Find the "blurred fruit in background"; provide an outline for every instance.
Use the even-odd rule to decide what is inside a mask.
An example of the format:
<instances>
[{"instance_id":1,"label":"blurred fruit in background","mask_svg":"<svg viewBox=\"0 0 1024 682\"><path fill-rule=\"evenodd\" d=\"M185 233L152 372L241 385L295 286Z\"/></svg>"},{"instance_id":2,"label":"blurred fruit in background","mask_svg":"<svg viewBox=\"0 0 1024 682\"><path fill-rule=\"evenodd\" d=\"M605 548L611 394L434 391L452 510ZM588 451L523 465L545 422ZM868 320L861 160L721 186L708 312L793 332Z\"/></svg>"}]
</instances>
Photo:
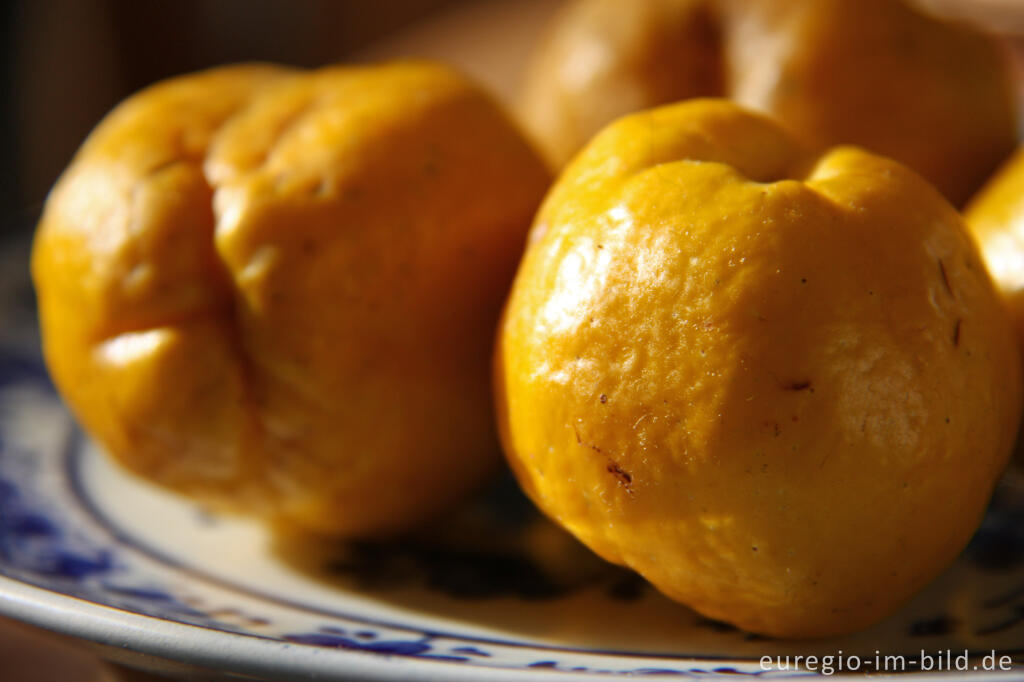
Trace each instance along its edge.
<instances>
[{"instance_id":1,"label":"blurred fruit in background","mask_svg":"<svg viewBox=\"0 0 1024 682\"><path fill-rule=\"evenodd\" d=\"M1011 64L998 42L969 28L925 16L901 0L649 0L625 3L614 0L573 0L556 18L532 65L524 90L523 113L527 125L558 167L604 124L623 114L693 96L725 96L775 117L793 133L813 145L856 144L903 162L929 179L955 204L961 205L1013 148L1018 135Z\"/></svg>"}]
</instances>

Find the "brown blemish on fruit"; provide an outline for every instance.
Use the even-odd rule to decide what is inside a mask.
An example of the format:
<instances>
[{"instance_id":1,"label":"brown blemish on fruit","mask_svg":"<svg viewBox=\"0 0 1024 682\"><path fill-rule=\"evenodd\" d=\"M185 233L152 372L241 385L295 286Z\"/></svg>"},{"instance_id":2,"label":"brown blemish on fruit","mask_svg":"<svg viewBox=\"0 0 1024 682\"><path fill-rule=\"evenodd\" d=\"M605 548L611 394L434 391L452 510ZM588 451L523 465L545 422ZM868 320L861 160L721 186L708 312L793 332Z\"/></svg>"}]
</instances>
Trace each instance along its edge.
<instances>
[{"instance_id":1,"label":"brown blemish on fruit","mask_svg":"<svg viewBox=\"0 0 1024 682\"><path fill-rule=\"evenodd\" d=\"M952 339L953 347L959 347L962 318L958 318L955 323Z\"/></svg>"},{"instance_id":2,"label":"brown blemish on fruit","mask_svg":"<svg viewBox=\"0 0 1024 682\"><path fill-rule=\"evenodd\" d=\"M813 393L814 391L813 386L811 381L799 381L795 382L791 382L783 386L784 390L797 391L809 390Z\"/></svg>"},{"instance_id":3,"label":"brown blemish on fruit","mask_svg":"<svg viewBox=\"0 0 1024 682\"><path fill-rule=\"evenodd\" d=\"M951 296L954 296L953 291L943 262L940 258L938 261L939 268L943 283L946 289Z\"/></svg>"},{"instance_id":4,"label":"brown blemish on fruit","mask_svg":"<svg viewBox=\"0 0 1024 682\"><path fill-rule=\"evenodd\" d=\"M624 487L627 492L631 495L633 494L632 485L633 478L631 474L622 469L616 462L609 460L609 463L606 468L608 472L613 474L617 479L619 484Z\"/></svg>"}]
</instances>

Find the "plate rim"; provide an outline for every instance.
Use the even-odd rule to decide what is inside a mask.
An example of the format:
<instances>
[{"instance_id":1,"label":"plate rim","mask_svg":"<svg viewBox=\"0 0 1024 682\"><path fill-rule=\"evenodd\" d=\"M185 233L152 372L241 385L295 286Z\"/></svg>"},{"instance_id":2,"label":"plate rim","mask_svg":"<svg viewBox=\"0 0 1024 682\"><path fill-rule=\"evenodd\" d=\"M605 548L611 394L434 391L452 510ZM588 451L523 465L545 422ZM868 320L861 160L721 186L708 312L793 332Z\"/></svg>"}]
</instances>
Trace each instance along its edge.
<instances>
[{"instance_id":1,"label":"plate rim","mask_svg":"<svg viewBox=\"0 0 1024 682\"><path fill-rule=\"evenodd\" d=\"M60 593L0 573L0 614L60 634L165 660L208 668L219 672L261 676L274 675L273 679L307 679L310 674L330 680L368 680L390 682L400 679L416 682L436 682L440 680L477 681L483 676L501 682L564 680L566 673L527 669L469 666L444 660L423 660L404 656L341 648L328 648L197 626L128 611ZM609 675L589 672L571 673L573 680L609 680ZM200 647L194 642L198 635L203 640Z\"/></svg>"},{"instance_id":2,"label":"plate rim","mask_svg":"<svg viewBox=\"0 0 1024 682\"><path fill-rule=\"evenodd\" d=\"M532 669L479 668L446 661L427 661L395 655L344 649L331 649L218 630L211 630L102 605L35 586L5 575L0 575L0 614L59 634L172 662L194 665L212 673L249 675L261 679L288 680L311 679L393 682L404 679L413 682L478 682L483 676L496 682L564 682L568 679L598 682L613 679L614 675L592 672L575 672ZM959 680L959 674L942 672L871 675L875 680L904 680L910 674L913 680ZM1003 672L975 672L969 675L976 682L1001 681L1024 678L1021 668ZM190 646L189 637L200 631L210 639L225 644L224 653L218 654L215 646ZM771 675L775 680L801 677L821 677L819 673L807 671L790 671L784 675ZM695 678L705 679L706 675L694 674Z\"/></svg>"}]
</instances>

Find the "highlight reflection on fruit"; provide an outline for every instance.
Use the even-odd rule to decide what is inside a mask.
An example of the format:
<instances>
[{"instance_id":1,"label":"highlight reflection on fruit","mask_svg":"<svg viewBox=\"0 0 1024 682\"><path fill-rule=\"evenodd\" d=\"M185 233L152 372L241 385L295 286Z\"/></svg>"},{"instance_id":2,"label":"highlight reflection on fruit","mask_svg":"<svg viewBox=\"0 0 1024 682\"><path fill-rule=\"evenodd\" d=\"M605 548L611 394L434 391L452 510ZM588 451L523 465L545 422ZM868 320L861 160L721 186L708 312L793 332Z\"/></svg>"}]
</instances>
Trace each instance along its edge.
<instances>
[{"instance_id":1,"label":"highlight reflection on fruit","mask_svg":"<svg viewBox=\"0 0 1024 682\"><path fill-rule=\"evenodd\" d=\"M1008 304L1023 350L1024 346L1024 149L1019 151L1001 168L972 200L965 210L964 217L979 244L987 265L995 281Z\"/></svg>"},{"instance_id":2,"label":"highlight reflection on fruit","mask_svg":"<svg viewBox=\"0 0 1024 682\"><path fill-rule=\"evenodd\" d=\"M948 565L976 529L1014 440L1021 408L1020 365L1009 321L959 214L926 182L900 164L848 146L810 153L778 125L723 100L696 100L625 117L601 132L562 173L539 212L500 327L495 363L499 421L508 458L525 490L538 506L601 556L636 570L665 593L706 615L774 636L821 636L857 630L888 615Z\"/></svg>"},{"instance_id":3,"label":"highlight reflection on fruit","mask_svg":"<svg viewBox=\"0 0 1024 682\"><path fill-rule=\"evenodd\" d=\"M47 363L62 393L86 428L123 464L154 481L213 503L344 536L399 530L451 503L481 479L499 460L489 396L489 357L493 330L532 215L549 181L546 169L498 107L461 77L438 65L409 63L303 72L268 66L234 66L174 79L144 90L115 109L89 137L49 197L35 243L33 262Z\"/></svg>"}]
</instances>

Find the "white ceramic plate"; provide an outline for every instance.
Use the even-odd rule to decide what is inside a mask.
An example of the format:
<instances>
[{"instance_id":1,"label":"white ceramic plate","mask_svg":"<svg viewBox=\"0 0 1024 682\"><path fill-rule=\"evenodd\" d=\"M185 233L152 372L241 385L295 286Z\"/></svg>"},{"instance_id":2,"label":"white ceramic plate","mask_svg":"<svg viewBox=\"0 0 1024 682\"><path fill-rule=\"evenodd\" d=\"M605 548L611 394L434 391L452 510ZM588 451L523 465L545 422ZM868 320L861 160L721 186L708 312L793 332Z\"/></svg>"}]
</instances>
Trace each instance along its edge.
<instances>
[{"instance_id":1,"label":"white ceramic plate","mask_svg":"<svg viewBox=\"0 0 1024 682\"><path fill-rule=\"evenodd\" d=\"M53 390L37 353L32 296L26 273L27 245L0 252L0 612L95 644L107 656L137 666L183 674L209 670L266 679L495 680L583 679L646 675L669 677L785 677L809 672L779 669L778 656L833 656L832 667L857 665L863 672L893 668L919 674L922 663L969 653L968 667L982 675L987 662L1014 661L1009 675L1024 676L1024 490L1018 481L1005 480L983 527L958 562L901 612L871 630L846 638L806 642L768 640L702 618L662 597L633 575L602 563L536 513L507 477L458 511L402 542L348 545L275 537L254 523L210 515L193 504L149 486L118 469L81 434ZM776 659L766 671L762 656Z\"/></svg>"}]
</instances>

